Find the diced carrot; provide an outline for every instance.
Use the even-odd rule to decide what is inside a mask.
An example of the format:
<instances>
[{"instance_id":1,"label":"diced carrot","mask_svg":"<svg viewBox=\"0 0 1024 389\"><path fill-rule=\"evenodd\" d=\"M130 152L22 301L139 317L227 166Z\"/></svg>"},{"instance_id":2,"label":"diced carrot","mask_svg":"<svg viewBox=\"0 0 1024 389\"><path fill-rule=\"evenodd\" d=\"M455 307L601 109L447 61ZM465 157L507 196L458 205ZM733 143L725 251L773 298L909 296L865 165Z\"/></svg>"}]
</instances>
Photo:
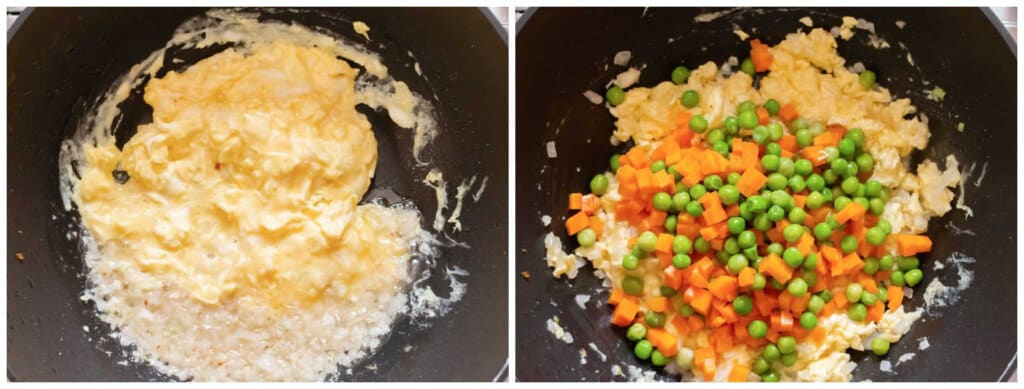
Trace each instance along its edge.
<instances>
[{"instance_id":1,"label":"diced carrot","mask_svg":"<svg viewBox=\"0 0 1024 389\"><path fill-rule=\"evenodd\" d=\"M728 377L728 382L746 382L750 373L750 367L742 364L734 364L734 365Z\"/></svg>"},{"instance_id":2,"label":"diced carrot","mask_svg":"<svg viewBox=\"0 0 1024 389\"><path fill-rule=\"evenodd\" d=\"M800 297L794 297L790 304L790 311L795 314L797 313L804 312L810 299L811 295L812 294L808 293Z\"/></svg>"},{"instance_id":3,"label":"diced carrot","mask_svg":"<svg viewBox=\"0 0 1024 389\"><path fill-rule=\"evenodd\" d=\"M650 328L647 333L647 338L664 356L668 357L675 356L678 350L677 338L672 334L665 330L656 328Z\"/></svg>"},{"instance_id":4,"label":"diced carrot","mask_svg":"<svg viewBox=\"0 0 1024 389\"><path fill-rule=\"evenodd\" d=\"M798 111L794 105L790 103L782 105L778 116L788 123L794 120L799 117Z\"/></svg>"},{"instance_id":5,"label":"diced carrot","mask_svg":"<svg viewBox=\"0 0 1024 389\"><path fill-rule=\"evenodd\" d=\"M905 256L909 256L924 252L930 252L932 245L932 241L927 235L898 234L895 236L899 254Z\"/></svg>"},{"instance_id":6,"label":"diced carrot","mask_svg":"<svg viewBox=\"0 0 1024 389\"><path fill-rule=\"evenodd\" d=\"M657 192L654 182L654 176L653 172L649 169L639 169L637 172L637 181L639 190L641 194L647 195L651 195Z\"/></svg>"},{"instance_id":7,"label":"diced carrot","mask_svg":"<svg viewBox=\"0 0 1024 389\"><path fill-rule=\"evenodd\" d=\"M622 300L625 295L624 290L620 289L612 289L609 295L608 302L611 305L616 305Z\"/></svg>"},{"instance_id":8,"label":"diced carrot","mask_svg":"<svg viewBox=\"0 0 1024 389\"><path fill-rule=\"evenodd\" d=\"M664 312L668 310L668 298L664 296L655 296L648 299L647 304L650 309L655 312Z\"/></svg>"},{"instance_id":9,"label":"diced carrot","mask_svg":"<svg viewBox=\"0 0 1024 389\"><path fill-rule=\"evenodd\" d=\"M581 211L566 220L565 224L567 231L569 235L574 235L580 231L588 227L590 223L588 215Z\"/></svg>"},{"instance_id":10,"label":"diced carrot","mask_svg":"<svg viewBox=\"0 0 1024 389\"><path fill-rule=\"evenodd\" d=\"M657 172L653 174L653 184L658 191L667 192L670 194L674 194L675 190L675 185L674 178L664 169Z\"/></svg>"},{"instance_id":11,"label":"diced carrot","mask_svg":"<svg viewBox=\"0 0 1024 389\"><path fill-rule=\"evenodd\" d=\"M664 285L676 290L680 289L683 284L684 276L683 271L675 268L676 267L668 266L663 271L663 281Z\"/></svg>"},{"instance_id":12,"label":"diced carrot","mask_svg":"<svg viewBox=\"0 0 1024 389\"><path fill-rule=\"evenodd\" d=\"M646 153L638 147L634 147L627 152L625 156L629 161L631 166L637 169L647 168L649 165L648 157Z\"/></svg>"},{"instance_id":13,"label":"diced carrot","mask_svg":"<svg viewBox=\"0 0 1024 389\"><path fill-rule=\"evenodd\" d=\"M582 205L581 210L589 215L591 215L595 212L600 208L600 198L596 195L592 194L588 194L581 197Z\"/></svg>"},{"instance_id":14,"label":"diced carrot","mask_svg":"<svg viewBox=\"0 0 1024 389\"><path fill-rule=\"evenodd\" d=\"M592 229L599 238L603 232L603 225L602 217L595 215L590 217L589 222L588 228Z\"/></svg>"},{"instance_id":15,"label":"diced carrot","mask_svg":"<svg viewBox=\"0 0 1024 389\"><path fill-rule=\"evenodd\" d=\"M754 110L757 115L758 119L758 123L761 125L766 125L770 123L770 116L768 110L763 107L759 107Z\"/></svg>"},{"instance_id":16,"label":"diced carrot","mask_svg":"<svg viewBox=\"0 0 1024 389\"><path fill-rule=\"evenodd\" d=\"M694 290L692 299L688 302L695 311L704 315L708 313L711 307L712 299L712 294L706 290L692 287L687 290Z\"/></svg>"},{"instance_id":17,"label":"diced carrot","mask_svg":"<svg viewBox=\"0 0 1024 389\"><path fill-rule=\"evenodd\" d=\"M621 165L619 169L616 172L616 180L618 181L620 188L624 185L636 185L636 176L637 170L633 167L629 165Z\"/></svg>"},{"instance_id":18,"label":"diced carrot","mask_svg":"<svg viewBox=\"0 0 1024 389\"><path fill-rule=\"evenodd\" d=\"M846 309L849 303L845 293L834 293L833 296L832 301L835 305L837 309Z\"/></svg>"},{"instance_id":19,"label":"diced carrot","mask_svg":"<svg viewBox=\"0 0 1024 389\"><path fill-rule=\"evenodd\" d=\"M659 266L664 269L664 268L669 267L672 263L673 254L670 252L664 252L656 251L655 254L659 261Z\"/></svg>"},{"instance_id":20,"label":"diced carrot","mask_svg":"<svg viewBox=\"0 0 1024 389\"><path fill-rule=\"evenodd\" d=\"M777 142L782 150L792 152L790 153L795 153L799 151L799 149L796 137L793 135L788 133L784 133L783 137Z\"/></svg>"},{"instance_id":21,"label":"diced carrot","mask_svg":"<svg viewBox=\"0 0 1024 389\"><path fill-rule=\"evenodd\" d=\"M863 289L868 292L875 294L877 294L879 290L876 282L873 278L861 272L858 278L858 283L862 285Z\"/></svg>"},{"instance_id":22,"label":"diced carrot","mask_svg":"<svg viewBox=\"0 0 1024 389\"><path fill-rule=\"evenodd\" d=\"M902 288L894 285L889 285L887 289L888 307L890 311L894 311L898 310L901 306L904 295Z\"/></svg>"},{"instance_id":23,"label":"diced carrot","mask_svg":"<svg viewBox=\"0 0 1024 389\"><path fill-rule=\"evenodd\" d=\"M708 281L706 276L702 274L698 271L691 271L688 276L687 279L691 285L700 288L707 288L711 285Z\"/></svg>"},{"instance_id":24,"label":"diced carrot","mask_svg":"<svg viewBox=\"0 0 1024 389\"><path fill-rule=\"evenodd\" d=\"M862 218L866 211L866 208L859 204L855 202L851 202L844 208L836 214L835 218L838 223L842 224L852 219Z\"/></svg>"},{"instance_id":25,"label":"diced carrot","mask_svg":"<svg viewBox=\"0 0 1024 389\"><path fill-rule=\"evenodd\" d=\"M655 249L656 252L668 253L672 253L672 245L674 236L670 234L659 234L656 242Z\"/></svg>"},{"instance_id":26,"label":"diced carrot","mask_svg":"<svg viewBox=\"0 0 1024 389\"><path fill-rule=\"evenodd\" d=\"M779 256L773 253L767 256L762 259L759 270L761 273L765 273L771 276L781 283L785 283L792 277L793 269L783 262Z\"/></svg>"},{"instance_id":27,"label":"diced carrot","mask_svg":"<svg viewBox=\"0 0 1024 389\"><path fill-rule=\"evenodd\" d=\"M795 247L800 251L802 255L806 256L815 250L815 240L813 236L808 232L804 232L801 236L797 243Z\"/></svg>"},{"instance_id":28,"label":"diced carrot","mask_svg":"<svg viewBox=\"0 0 1024 389\"><path fill-rule=\"evenodd\" d=\"M792 315L789 311L779 311L779 327L776 329L781 332L788 331L792 331L794 324L794 319Z\"/></svg>"},{"instance_id":29,"label":"diced carrot","mask_svg":"<svg viewBox=\"0 0 1024 389\"><path fill-rule=\"evenodd\" d=\"M705 224L710 225L716 224L725 221L728 217L723 207L717 191L705 194L699 201L704 209L702 215Z\"/></svg>"},{"instance_id":30,"label":"diced carrot","mask_svg":"<svg viewBox=\"0 0 1024 389\"><path fill-rule=\"evenodd\" d=\"M702 256L697 262L692 265L696 271L701 273L706 279L711 276L714 269L716 268L715 263L709 256Z\"/></svg>"},{"instance_id":31,"label":"diced carrot","mask_svg":"<svg viewBox=\"0 0 1024 389\"><path fill-rule=\"evenodd\" d=\"M628 299L622 299L613 312L611 323L617 326L624 327L630 325L633 321L634 318L639 311L639 305Z\"/></svg>"},{"instance_id":32,"label":"diced carrot","mask_svg":"<svg viewBox=\"0 0 1024 389\"><path fill-rule=\"evenodd\" d=\"M759 192L767 181L767 177L756 169L748 168L741 176L740 180L737 182L736 186L743 195L749 197Z\"/></svg>"},{"instance_id":33,"label":"diced carrot","mask_svg":"<svg viewBox=\"0 0 1024 389\"><path fill-rule=\"evenodd\" d=\"M869 307L867 311L866 320L873 322L878 322L882 317L885 311L885 306L880 303L876 303Z\"/></svg>"},{"instance_id":34,"label":"diced carrot","mask_svg":"<svg viewBox=\"0 0 1024 389\"><path fill-rule=\"evenodd\" d=\"M828 263L831 275L835 276L843 273L843 266L841 253L835 247L831 246L823 245L820 249L822 256Z\"/></svg>"},{"instance_id":35,"label":"diced carrot","mask_svg":"<svg viewBox=\"0 0 1024 389\"><path fill-rule=\"evenodd\" d=\"M864 262L856 252L852 252L843 258L843 272L849 274L854 274L862 269L864 265Z\"/></svg>"},{"instance_id":36,"label":"diced carrot","mask_svg":"<svg viewBox=\"0 0 1024 389\"><path fill-rule=\"evenodd\" d=\"M810 336L813 342L818 346L822 345L827 338L827 332L823 326L816 326L811 332Z\"/></svg>"},{"instance_id":37,"label":"diced carrot","mask_svg":"<svg viewBox=\"0 0 1024 389\"><path fill-rule=\"evenodd\" d=\"M730 301L736 297L738 293L737 294L738 285L737 278L733 276L724 275L713 278L710 282L708 290L715 297L722 300Z\"/></svg>"},{"instance_id":38,"label":"diced carrot","mask_svg":"<svg viewBox=\"0 0 1024 389\"><path fill-rule=\"evenodd\" d=\"M801 151L802 156L806 159L810 160L815 167L824 165L828 160L828 155L825 151L825 147L823 146L813 145L811 146L804 147Z\"/></svg>"},{"instance_id":39,"label":"diced carrot","mask_svg":"<svg viewBox=\"0 0 1024 389\"><path fill-rule=\"evenodd\" d=\"M568 208L571 210L581 210L583 206L583 200L582 202L583 195L582 193L576 192L569 194Z\"/></svg>"},{"instance_id":40,"label":"diced carrot","mask_svg":"<svg viewBox=\"0 0 1024 389\"><path fill-rule=\"evenodd\" d=\"M709 381L714 374L716 369L717 359L717 355L714 348L710 344L708 346L698 349L694 353L694 365L702 375L705 381Z\"/></svg>"},{"instance_id":41,"label":"diced carrot","mask_svg":"<svg viewBox=\"0 0 1024 389\"><path fill-rule=\"evenodd\" d=\"M754 282L756 273L758 273L753 268L748 266L743 269L739 274L737 280L739 287L744 288L751 286Z\"/></svg>"},{"instance_id":42,"label":"diced carrot","mask_svg":"<svg viewBox=\"0 0 1024 389\"><path fill-rule=\"evenodd\" d=\"M754 65L756 72L763 72L768 71L772 62L772 56L769 50L769 46L764 44L758 39L751 40L750 58Z\"/></svg>"},{"instance_id":43,"label":"diced carrot","mask_svg":"<svg viewBox=\"0 0 1024 389\"><path fill-rule=\"evenodd\" d=\"M783 291L778 295L779 307L780 309L786 311L791 311L791 304L794 297L787 291Z\"/></svg>"}]
</instances>

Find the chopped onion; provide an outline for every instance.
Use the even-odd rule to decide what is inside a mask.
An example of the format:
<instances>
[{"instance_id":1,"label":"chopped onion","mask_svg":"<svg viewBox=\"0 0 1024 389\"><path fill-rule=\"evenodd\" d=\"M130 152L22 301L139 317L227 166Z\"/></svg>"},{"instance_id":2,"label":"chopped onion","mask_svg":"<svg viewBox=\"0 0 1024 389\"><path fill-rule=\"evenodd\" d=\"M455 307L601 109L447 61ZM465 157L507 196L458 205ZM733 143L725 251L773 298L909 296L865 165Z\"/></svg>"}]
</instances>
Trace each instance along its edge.
<instances>
[{"instance_id":1,"label":"chopped onion","mask_svg":"<svg viewBox=\"0 0 1024 389\"><path fill-rule=\"evenodd\" d=\"M598 105L602 103L603 101L603 97L594 91L588 90L584 92L583 91L583 96L589 100L592 104Z\"/></svg>"},{"instance_id":2,"label":"chopped onion","mask_svg":"<svg viewBox=\"0 0 1024 389\"><path fill-rule=\"evenodd\" d=\"M613 59L613 63L618 66L626 66L629 62L631 58L631 51L625 50L616 53Z\"/></svg>"},{"instance_id":3,"label":"chopped onion","mask_svg":"<svg viewBox=\"0 0 1024 389\"><path fill-rule=\"evenodd\" d=\"M546 143L546 148L547 156L550 158L557 158L556 146L554 141L550 141Z\"/></svg>"}]
</instances>

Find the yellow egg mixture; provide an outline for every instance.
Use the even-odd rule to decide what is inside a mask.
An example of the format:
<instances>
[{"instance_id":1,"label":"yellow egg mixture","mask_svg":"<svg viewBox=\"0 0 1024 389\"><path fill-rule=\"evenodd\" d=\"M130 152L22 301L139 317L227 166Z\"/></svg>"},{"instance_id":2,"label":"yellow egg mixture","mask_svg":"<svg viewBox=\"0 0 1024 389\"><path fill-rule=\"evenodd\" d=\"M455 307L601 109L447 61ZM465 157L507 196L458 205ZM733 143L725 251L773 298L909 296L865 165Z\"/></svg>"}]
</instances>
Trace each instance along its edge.
<instances>
[{"instance_id":1,"label":"yellow egg mixture","mask_svg":"<svg viewBox=\"0 0 1024 389\"><path fill-rule=\"evenodd\" d=\"M411 239L420 231L416 212L373 205L357 205L373 179L377 146L368 120L356 110L355 79L358 72L325 49L278 42L257 44L245 51L228 50L198 62L183 72L152 79L145 88L145 100L153 109L153 123L141 126L120 151L112 142L84 148L88 167L73 195L85 224L110 261L131 261L143 270L187 290L192 297L209 305L235 298L246 304L280 306L308 303L318 298L333 281L351 284L371 276L383 291L407 279L405 263L394 260L408 254ZM123 184L117 183L111 173L118 168L131 177Z\"/></svg>"}]
</instances>

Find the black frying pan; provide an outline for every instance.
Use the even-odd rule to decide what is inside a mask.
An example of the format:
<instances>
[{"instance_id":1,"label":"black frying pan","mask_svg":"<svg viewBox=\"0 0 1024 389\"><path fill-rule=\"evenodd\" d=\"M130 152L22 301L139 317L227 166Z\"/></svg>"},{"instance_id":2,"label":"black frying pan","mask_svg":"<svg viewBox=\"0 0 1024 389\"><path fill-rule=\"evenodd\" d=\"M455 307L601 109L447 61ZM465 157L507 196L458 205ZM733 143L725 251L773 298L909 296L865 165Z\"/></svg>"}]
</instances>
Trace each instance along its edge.
<instances>
[{"instance_id":1,"label":"black frying pan","mask_svg":"<svg viewBox=\"0 0 1024 389\"><path fill-rule=\"evenodd\" d=\"M133 65L164 44L178 24L206 10L142 8L132 9L52 9L33 9L22 15L8 34L8 155L7 370L10 380L51 381L166 380L147 365L117 365L122 349L107 338L109 327L95 318L93 305L78 301L85 284L78 246L64 237L78 219L77 212L64 213L58 189L57 158L60 141L71 134L93 100ZM400 317L390 337L373 356L361 362L351 373L339 371L340 380L491 380L503 377L508 353L506 307L496 303L508 300L506 225L503 211L507 208L507 46L503 29L486 10L438 8L423 9L363 8L271 12L263 16L328 29L355 42L364 41L353 32L351 22L358 19L370 24L374 47L394 76L425 97L435 94L441 132L422 157L438 166L450 181L477 174L490 177L478 204L468 203L461 216L466 229L454 237L469 244L473 249L444 248L440 263L469 270L468 294L445 316L424 329ZM390 188L419 205L427 229L436 207L433 190L419 183L427 171L413 164L411 131L396 128L385 114L362 108L371 121L378 141L378 169L371 188ZM139 123L150 120L150 110L132 105L117 133L122 142ZM416 76L412 62L419 61L428 82ZM445 295L448 285L433 285L433 290ZM448 187L452 197L457 181Z\"/></svg>"},{"instance_id":2,"label":"black frying pan","mask_svg":"<svg viewBox=\"0 0 1024 389\"><path fill-rule=\"evenodd\" d=\"M543 235L550 229L562 238L567 251L575 249L575 239L568 240L562 226L567 213L567 193L584 190L593 174L605 170L611 153L623 151L608 144L614 120L602 106L593 105L580 95L587 88L603 94L604 84L623 68L604 67L618 50L633 50L632 64L647 64L638 85L650 86L667 79L672 68L683 63L692 68L711 59L720 64L730 56L745 57L750 45L733 35L733 22L772 46L802 25L796 20L810 13L816 26L837 26L844 14L873 21L877 32L890 41L894 48L880 51L867 46L867 33L858 30L851 42L840 41L839 53L851 63L862 61L895 96L907 96L931 119L932 137L926 150L914 154L914 164L927 157L939 161L954 152L964 167L976 162L975 178L986 161L988 174L980 187L968 183L965 196L975 215L967 221L958 209L930 222L929 233L935 243L931 254L922 258L924 265L958 251L977 258L974 282L954 307L941 310L941 317L925 316L888 354L894 356L917 351L917 337L928 336L931 348L895 368L897 375L879 372L879 357L854 352L852 360L860 364L852 379L882 381L1005 381L1016 368L1016 235L1014 207L1016 203L1016 52L1014 43L989 11L971 8L921 9L804 9L738 10L708 23L694 24L694 15L719 10L690 8L666 9L572 9L532 9L519 21L517 37L517 261L516 272L529 271L531 278L516 277L517 379L522 380L612 380L611 364L651 365L638 362L624 339L624 330L609 326L610 307L594 301L583 311L572 300L577 293L591 293L600 285L588 264L574 282L552 279L544 261ZM576 340L570 347L545 333L545 320L556 314ZM946 285L957 284L953 267L935 273L928 264L918 294L936 276ZM949 92L941 104L925 99L923 77ZM904 42L920 69L909 66L897 42ZM544 143L556 140L558 159L547 159ZM586 345L590 341L610 357L604 363ZM947 226L951 222L959 228L972 230L977 236L961 236ZM539 222L543 213L555 218L548 229ZM580 365L580 347L590 352L587 365ZM967 126L963 135L953 129L961 120ZM923 299L915 296L909 306L919 307ZM896 27L896 19L907 21L904 31ZM678 379L659 373L658 379Z\"/></svg>"}]
</instances>

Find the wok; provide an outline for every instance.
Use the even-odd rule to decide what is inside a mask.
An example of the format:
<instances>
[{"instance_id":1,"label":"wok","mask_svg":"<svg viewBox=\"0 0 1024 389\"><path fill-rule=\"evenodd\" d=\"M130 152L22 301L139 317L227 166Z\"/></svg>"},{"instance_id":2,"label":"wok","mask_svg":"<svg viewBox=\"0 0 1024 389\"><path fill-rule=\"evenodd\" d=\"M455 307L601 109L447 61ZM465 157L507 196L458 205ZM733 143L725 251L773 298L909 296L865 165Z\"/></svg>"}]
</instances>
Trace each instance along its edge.
<instances>
[{"instance_id":1,"label":"wok","mask_svg":"<svg viewBox=\"0 0 1024 389\"><path fill-rule=\"evenodd\" d=\"M896 375L879 371L880 357L854 352L851 359L859 364L852 380L895 381L1006 381L1016 368L1016 220L1012 205L1016 203L1016 45L989 11L975 8L909 9L743 9L728 11L709 23L694 23L695 15L724 10L691 8L541 9L528 10L517 26L516 77L516 153L517 161L516 272L530 272L531 278L516 276L516 379L560 381L623 379L612 375L611 364L653 367L636 359L622 329L609 325L611 307L605 304L606 291L596 296L583 310L573 302L575 294L592 294L601 286L588 263L574 281L554 280L545 264L543 237L550 230L562 239L567 253L576 248L575 239L567 239L563 224L567 213L567 194L586 189L591 176L607 169L609 156L626 149L608 144L615 122L603 106L592 104L580 94L587 89L603 93L605 83L624 69L611 64L613 54L621 50L632 50L631 66L646 65L638 84L647 87L668 79L671 69L683 63L692 68L711 60L721 65L729 56L746 57L750 47L733 33L733 23L772 46L802 26L797 19L810 15L816 26L839 26L842 15L863 18L874 23L877 33L893 45L883 51L867 46L867 33L859 29L850 41L840 41L839 52L850 64L860 61L897 97L908 97L929 117L932 136L927 149L913 154L912 166L927 157L940 162L949 153L955 154L964 169L977 165L965 189L966 204L975 212L971 219L958 209L930 221L928 232L935 243L931 253L922 257L925 278L915 290L919 295L935 276L947 285L956 285L957 275L952 266L934 272L930 264L959 251L978 260L968 268L974 271L974 280L955 305L926 314L889 353L892 362L903 353L916 352L916 357L895 367ZM545 333L545 321L556 314L576 341L569 346ZM941 103L927 100L923 78L949 92ZM544 147L547 141L556 141L557 158L549 160ZM928 337L931 348L919 352L917 338ZM590 341L609 358L604 362L587 346ZM973 183L986 163L988 176L978 186ZM588 350L587 365L580 364L579 348ZM541 225L542 214L554 218L550 227ZM911 309L923 305L918 295L909 302ZM659 372L658 380L679 379ZM907 49L912 53L915 67L906 60ZM965 123L965 132L956 131L957 122ZM976 236L960 235L957 231L971 230ZM904 30L897 27L896 20L906 21Z\"/></svg>"},{"instance_id":2,"label":"wok","mask_svg":"<svg viewBox=\"0 0 1024 389\"><path fill-rule=\"evenodd\" d=\"M164 45L178 25L206 10L198 8L39 8L23 13L8 34L8 153L7 374L12 381L130 381L170 379L147 365L133 363L119 365L123 348L108 338L110 327L96 318L94 305L78 300L86 284L79 245L65 236L77 227L78 211L64 212L58 190L57 160L60 141L71 134L94 100L134 64ZM461 216L466 230L452 236L473 248L443 247L438 268L458 266L468 271L468 294L443 318L428 321L425 327L400 317L379 349L348 372L342 368L334 378L342 380L461 380L488 381L503 377L509 344L496 328L508 328L507 308L493 302L508 300L506 223L495 221L493 211L507 209L507 42L502 28L486 9L456 8L361 8L308 10L260 10L260 17L324 28L353 42L365 42L352 29L352 20L362 20L371 26L372 46L395 78L406 81L421 96L435 96L440 133L421 156L443 171L452 197L458 180L475 175L488 177L487 187L477 203L468 202ZM360 107L371 121L378 144L378 168L368 198L382 188L392 189L416 204L424 216L422 228L428 229L437 204L433 190L420 183L429 168L415 166L411 153L413 132L396 127L384 113ZM138 124L151 120L149 108L137 104L127 107L124 122L116 130L122 144ZM440 282L432 288L445 298L449 286ZM223 47L194 55L188 65ZM418 77L413 68L418 60L425 77Z\"/></svg>"}]
</instances>

